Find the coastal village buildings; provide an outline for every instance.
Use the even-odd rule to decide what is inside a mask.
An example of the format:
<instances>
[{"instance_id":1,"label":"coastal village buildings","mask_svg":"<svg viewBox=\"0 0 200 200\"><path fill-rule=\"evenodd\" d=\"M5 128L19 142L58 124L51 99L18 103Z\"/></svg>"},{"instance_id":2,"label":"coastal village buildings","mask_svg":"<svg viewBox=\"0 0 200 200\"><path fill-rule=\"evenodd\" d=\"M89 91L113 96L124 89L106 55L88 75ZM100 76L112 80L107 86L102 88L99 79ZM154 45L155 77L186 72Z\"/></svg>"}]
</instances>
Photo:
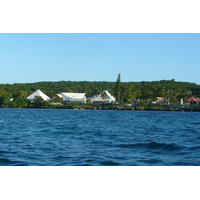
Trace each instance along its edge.
<instances>
[{"instance_id":1,"label":"coastal village buildings","mask_svg":"<svg viewBox=\"0 0 200 200\"><path fill-rule=\"evenodd\" d=\"M105 89L102 93L91 98L89 99L94 103L107 103L116 102L116 99L106 90Z\"/></svg>"},{"instance_id":2,"label":"coastal village buildings","mask_svg":"<svg viewBox=\"0 0 200 200\"><path fill-rule=\"evenodd\" d=\"M87 93L60 93L62 94L58 94L56 95L62 98L63 98L64 101L69 102L75 102L82 103L86 103L87 98L86 98L85 94Z\"/></svg>"},{"instance_id":3,"label":"coastal village buildings","mask_svg":"<svg viewBox=\"0 0 200 200\"><path fill-rule=\"evenodd\" d=\"M50 101L51 99L45 94L40 90L36 90L36 91L27 97L27 99L31 100L32 101L39 97L40 97L45 101Z\"/></svg>"},{"instance_id":4,"label":"coastal village buildings","mask_svg":"<svg viewBox=\"0 0 200 200\"><path fill-rule=\"evenodd\" d=\"M57 94L57 96L62 97L64 101L69 102L75 102L82 103L86 103L87 99L88 98L84 95L87 93L60 93L62 94ZM103 102L107 103L116 102L115 98L106 90L105 89L102 93L91 98L90 99L92 103L103 103Z\"/></svg>"},{"instance_id":5,"label":"coastal village buildings","mask_svg":"<svg viewBox=\"0 0 200 200\"><path fill-rule=\"evenodd\" d=\"M83 104L85 104L87 101L86 93L70 93L64 92L56 95L64 100L62 101L68 102L75 103L75 102ZM111 95L107 90L103 90L103 91L101 94L93 96L93 97L87 99L91 101L91 103L116 103L116 98ZM36 90L36 91L27 97L28 100L33 101L39 97L40 97L45 101L52 101L52 104L57 104L54 101L40 90ZM182 105L186 103L186 104L195 105L200 105L200 98L196 98L193 96L188 99L185 100L183 104L183 99L181 99L180 104ZM164 98L160 97L157 97L157 101L151 103L155 104L160 103L164 103ZM137 100L133 100L132 104L138 104L138 102ZM62 105L60 101L59 104L61 104Z\"/></svg>"},{"instance_id":6,"label":"coastal village buildings","mask_svg":"<svg viewBox=\"0 0 200 200\"><path fill-rule=\"evenodd\" d=\"M189 102L191 105L200 105L200 98L191 97L185 101Z\"/></svg>"}]
</instances>

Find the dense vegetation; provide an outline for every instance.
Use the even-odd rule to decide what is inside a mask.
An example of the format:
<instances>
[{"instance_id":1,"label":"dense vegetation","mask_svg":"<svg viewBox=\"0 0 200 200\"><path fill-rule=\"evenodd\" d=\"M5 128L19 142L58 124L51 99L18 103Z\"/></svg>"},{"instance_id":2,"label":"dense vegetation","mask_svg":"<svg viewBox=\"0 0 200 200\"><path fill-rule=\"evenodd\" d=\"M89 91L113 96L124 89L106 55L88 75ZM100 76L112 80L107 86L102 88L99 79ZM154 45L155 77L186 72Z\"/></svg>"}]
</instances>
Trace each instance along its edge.
<instances>
[{"instance_id":1,"label":"dense vegetation","mask_svg":"<svg viewBox=\"0 0 200 200\"><path fill-rule=\"evenodd\" d=\"M120 76L119 74L116 82L103 82L101 81L97 82L78 81L80 82L73 81L48 82L26 83L4 84L0 84L0 107L30 107L30 102L25 98L31 94L38 89L39 89L51 98L56 98L56 94L64 92L85 92L87 97L91 97L94 95L99 94L104 90L108 90L111 94L119 99L120 104L133 103L133 99L142 99L144 102L141 101L140 103L150 103L156 100L156 97L164 97L165 101L171 104L177 104L181 98L186 99L191 96L200 97L200 86L194 83L184 82L176 82L174 79L170 80L166 80L147 82L120 82ZM12 101L9 100L12 99Z\"/></svg>"}]
</instances>

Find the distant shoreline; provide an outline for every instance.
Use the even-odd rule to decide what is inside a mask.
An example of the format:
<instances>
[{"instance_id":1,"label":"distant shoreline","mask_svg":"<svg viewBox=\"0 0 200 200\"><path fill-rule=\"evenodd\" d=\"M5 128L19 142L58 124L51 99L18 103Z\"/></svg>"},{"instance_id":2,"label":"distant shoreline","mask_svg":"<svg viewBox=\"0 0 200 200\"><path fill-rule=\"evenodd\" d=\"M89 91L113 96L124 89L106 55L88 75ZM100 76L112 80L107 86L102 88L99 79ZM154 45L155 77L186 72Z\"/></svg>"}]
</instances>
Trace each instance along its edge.
<instances>
[{"instance_id":1,"label":"distant shoreline","mask_svg":"<svg viewBox=\"0 0 200 200\"><path fill-rule=\"evenodd\" d=\"M122 108L115 108L107 107L109 108L103 107L90 107L84 108L80 106L80 107L73 108L71 107L66 108L60 107L44 107L38 108L40 107L34 108L35 107L19 108L0 108L1 109L35 109L40 110L38 109L52 110L50 109L57 110L55 109L60 110L103 110L101 111L105 110L122 111L155 111L160 112L158 111L182 112L200 112L200 106L190 107L189 106L180 108L181 107L174 107L176 106L169 108L170 107L166 108L167 107L163 108L164 107L158 108L154 108L140 107L136 108L132 107L126 108L120 107Z\"/></svg>"}]
</instances>

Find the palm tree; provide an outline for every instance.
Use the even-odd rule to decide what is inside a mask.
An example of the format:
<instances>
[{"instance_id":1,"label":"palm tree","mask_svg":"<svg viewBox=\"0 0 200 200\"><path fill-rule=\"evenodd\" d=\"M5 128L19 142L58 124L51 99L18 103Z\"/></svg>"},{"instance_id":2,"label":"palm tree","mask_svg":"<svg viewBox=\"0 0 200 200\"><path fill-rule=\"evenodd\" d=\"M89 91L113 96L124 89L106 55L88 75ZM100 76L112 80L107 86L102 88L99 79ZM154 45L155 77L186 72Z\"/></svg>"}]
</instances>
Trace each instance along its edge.
<instances>
[{"instance_id":1,"label":"palm tree","mask_svg":"<svg viewBox=\"0 0 200 200\"><path fill-rule=\"evenodd\" d=\"M103 99L104 101L106 99L107 95L107 94L104 90L101 95L101 96Z\"/></svg>"}]
</instances>

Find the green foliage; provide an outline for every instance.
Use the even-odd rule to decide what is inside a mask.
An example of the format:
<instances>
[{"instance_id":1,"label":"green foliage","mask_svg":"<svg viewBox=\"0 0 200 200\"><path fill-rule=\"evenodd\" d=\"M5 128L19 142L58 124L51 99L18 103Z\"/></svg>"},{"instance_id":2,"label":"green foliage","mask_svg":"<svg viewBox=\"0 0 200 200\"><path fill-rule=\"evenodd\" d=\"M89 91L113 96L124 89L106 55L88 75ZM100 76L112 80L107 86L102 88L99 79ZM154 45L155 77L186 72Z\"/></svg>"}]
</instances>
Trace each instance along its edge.
<instances>
[{"instance_id":1,"label":"green foliage","mask_svg":"<svg viewBox=\"0 0 200 200\"><path fill-rule=\"evenodd\" d=\"M56 96L55 95L54 101L57 102L63 102L64 101L62 97Z\"/></svg>"},{"instance_id":2,"label":"green foliage","mask_svg":"<svg viewBox=\"0 0 200 200\"><path fill-rule=\"evenodd\" d=\"M88 93L88 88L89 90L88 86L87 81L84 81L82 91L80 92L87 93Z\"/></svg>"},{"instance_id":3,"label":"green foliage","mask_svg":"<svg viewBox=\"0 0 200 200\"><path fill-rule=\"evenodd\" d=\"M30 101L28 99L24 98L15 98L11 103L11 107L14 108L25 108L30 106Z\"/></svg>"},{"instance_id":4,"label":"green foliage","mask_svg":"<svg viewBox=\"0 0 200 200\"><path fill-rule=\"evenodd\" d=\"M14 92L13 90L12 96L14 99L17 98L26 98L28 95L27 91L23 90L15 90Z\"/></svg>"},{"instance_id":5,"label":"green foliage","mask_svg":"<svg viewBox=\"0 0 200 200\"><path fill-rule=\"evenodd\" d=\"M89 99L86 100L86 105L88 105L92 103L93 102Z\"/></svg>"},{"instance_id":6,"label":"green foliage","mask_svg":"<svg viewBox=\"0 0 200 200\"><path fill-rule=\"evenodd\" d=\"M22 98L26 99L26 97L34 92L39 89L51 98L62 92L86 92L86 96L89 97L102 93L103 90L108 90L111 94L115 96L119 102L126 104L132 103L134 99L142 99L149 102L155 101L156 97L163 97L167 103L174 103L179 102L181 98L186 99L192 96L200 97L200 85L192 83L184 82L176 82L174 79L170 80L166 80L147 82L121 82L121 78L120 74L119 74L116 82L95 81L93 82L83 81L75 82L70 81L48 82L27 83L23 84L22 83L14 84L0 84L0 107L25 107L26 102L22 102L23 100L17 98ZM50 103L39 102L38 105L36 101L36 105L45 106ZM13 97L13 101L9 100ZM56 99L55 101L60 101L61 100Z\"/></svg>"},{"instance_id":7,"label":"green foliage","mask_svg":"<svg viewBox=\"0 0 200 200\"><path fill-rule=\"evenodd\" d=\"M121 103L132 103L132 101L135 97L136 99L137 94L137 90L136 90L134 85L130 83L127 85L123 85L121 88Z\"/></svg>"},{"instance_id":8,"label":"green foliage","mask_svg":"<svg viewBox=\"0 0 200 200\"><path fill-rule=\"evenodd\" d=\"M9 93L2 90L0 90L0 107L3 108L9 108L10 106L10 100L11 98Z\"/></svg>"},{"instance_id":9,"label":"green foliage","mask_svg":"<svg viewBox=\"0 0 200 200\"><path fill-rule=\"evenodd\" d=\"M107 96L106 92L103 92L101 95L101 97L105 100Z\"/></svg>"},{"instance_id":10,"label":"green foliage","mask_svg":"<svg viewBox=\"0 0 200 200\"><path fill-rule=\"evenodd\" d=\"M44 101L42 97L36 97L36 98L33 103L33 107L36 108L45 108L51 105L51 103L47 101Z\"/></svg>"},{"instance_id":11,"label":"green foliage","mask_svg":"<svg viewBox=\"0 0 200 200\"><path fill-rule=\"evenodd\" d=\"M90 90L91 91L87 93L86 96L87 97L91 97L99 95L101 93L99 89L97 88L93 88Z\"/></svg>"},{"instance_id":12,"label":"green foliage","mask_svg":"<svg viewBox=\"0 0 200 200\"><path fill-rule=\"evenodd\" d=\"M0 98L0 107L5 108L9 108L10 106L10 97L5 95L1 97Z\"/></svg>"},{"instance_id":13,"label":"green foliage","mask_svg":"<svg viewBox=\"0 0 200 200\"><path fill-rule=\"evenodd\" d=\"M145 101L141 100L140 99L138 105L141 106L147 106L147 103Z\"/></svg>"},{"instance_id":14,"label":"green foliage","mask_svg":"<svg viewBox=\"0 0 200 200\"><path fill-rule=\"evenodd\" d=\"M170 104L178 104L178 100L176 98L172 98L171 100L170 98Z\"/></svg>"}]
</instances>

